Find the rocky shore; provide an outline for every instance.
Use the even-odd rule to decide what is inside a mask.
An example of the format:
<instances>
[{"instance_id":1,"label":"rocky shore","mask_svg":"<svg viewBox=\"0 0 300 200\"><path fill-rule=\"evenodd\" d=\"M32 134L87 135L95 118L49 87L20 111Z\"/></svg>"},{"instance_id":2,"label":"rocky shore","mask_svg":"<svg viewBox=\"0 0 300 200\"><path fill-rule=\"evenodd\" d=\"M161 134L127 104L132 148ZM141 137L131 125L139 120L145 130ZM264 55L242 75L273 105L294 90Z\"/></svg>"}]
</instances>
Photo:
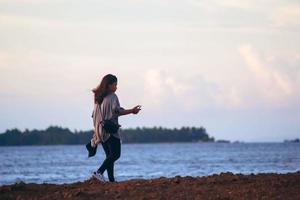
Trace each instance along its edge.
<instances>
[{"instance_id":1,"label":"rocky shore","mask_svg":"<svg viewBox=\"0 0 300 200\"><path fill-rule=\"evenodd\" d=\"M0 199L6 200L15 199L13 200L30 199L42 200L51 199L68 199L77 200L100 199L106 200L109 199L125 199L132 200L155 199L168 200L183 199L208 200L212 199L221 200L265 199L278 199L282 200L295 199L300 199L300 170L299 172L282 174L270 173L245 175L239 174L233 174L229 172L202 177L181 176L177 176L170 178L162 177L155 179L136 179L111 183L102 183L95 179L91 178L82 182L78 182L69 184L45 184L25 183L21 182L10 185L4 185L0 187Z\"/></svg>"}]
</instances>

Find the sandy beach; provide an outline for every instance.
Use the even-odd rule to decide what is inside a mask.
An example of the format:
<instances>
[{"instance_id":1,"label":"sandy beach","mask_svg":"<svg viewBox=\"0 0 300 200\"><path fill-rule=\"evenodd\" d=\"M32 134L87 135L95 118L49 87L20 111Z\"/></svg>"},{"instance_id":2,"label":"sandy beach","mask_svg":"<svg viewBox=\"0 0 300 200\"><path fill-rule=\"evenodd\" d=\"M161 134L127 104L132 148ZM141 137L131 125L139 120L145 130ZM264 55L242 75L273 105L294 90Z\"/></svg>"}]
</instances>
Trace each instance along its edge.
<instances>
[{"instance_id":1,"label":"sandy beach","mask_svg":"<svg viewBox=\"0 0 300 200\"><path fill-rule=\"evenodd\" d=\"M300 171L295 173L279 174L272 173L243 175L230 173L231 172L216 174L204 177L178 176L170 178L162 177L155 179L136 179L111 183L102 183L93 178L88 179L82 182L78 182L69 184L46 184L24 183L22 182L11 185L4 185L0 187L0 199L7 199L5 200L15 199L19 200L24 199L35 199L39 200L48 199L69 199L76 200L99 199L126 199L130 200L155 199L206 199L235 200L248 199L300 199Z\"/></svg>"}]
</instances>

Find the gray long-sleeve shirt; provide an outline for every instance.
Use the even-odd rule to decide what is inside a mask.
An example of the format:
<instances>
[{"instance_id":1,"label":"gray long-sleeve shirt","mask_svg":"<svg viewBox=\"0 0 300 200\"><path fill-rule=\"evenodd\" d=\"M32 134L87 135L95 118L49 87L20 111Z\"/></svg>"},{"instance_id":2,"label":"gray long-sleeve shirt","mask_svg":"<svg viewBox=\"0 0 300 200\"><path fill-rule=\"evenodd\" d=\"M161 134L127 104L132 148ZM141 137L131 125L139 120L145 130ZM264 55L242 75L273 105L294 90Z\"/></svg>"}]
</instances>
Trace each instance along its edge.
<instances>
[{"instance_id":1,"label":"gray long-sleeve shirt","mask_svg":"<svg viewBox=\"0 0 300 200\"><path fill-rule=\"evenodd\" d=\"M111 92L111 93L104 97L103 101L100 107L98 103L94 103L94 109L92 114L94 129L95 134L94 135L91 141L92 141L93 144L97 144L101 142L105 142L111 135L120 139L121 139L120 134L120 128L117 133L111 134L107 133L103 128L100 123L102 120L107 119L111 119L116 123L118 124L118 118L121 110L125 110L120 105L119 100L117 96L114 92Z\"/></svg>"}]
</instances>

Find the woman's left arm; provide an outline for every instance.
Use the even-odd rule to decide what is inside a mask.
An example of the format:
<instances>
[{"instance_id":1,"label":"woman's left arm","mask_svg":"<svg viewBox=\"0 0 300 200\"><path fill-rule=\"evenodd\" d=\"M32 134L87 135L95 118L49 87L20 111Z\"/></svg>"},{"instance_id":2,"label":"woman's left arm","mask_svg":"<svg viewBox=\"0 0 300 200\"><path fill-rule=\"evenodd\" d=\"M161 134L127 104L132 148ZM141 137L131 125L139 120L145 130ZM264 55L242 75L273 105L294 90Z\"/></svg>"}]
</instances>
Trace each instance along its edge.
<instances>
[{"instance_id":1,"label":"woman's left arm","mask_svg":"<svg viewBox=\"0 0 300 200\"><path fill-rule=\"evenodd\" d=\"M124 108L120 110L118 115L121 116L121 115L125 115L133 113L133 109L124 109Z\"/></svg>"},{"instance_id":2,"label":"woman's left arm","mask_svg":"<svg viewBox=\"0 0 300 200\"><path fill-rule=\"evenodd\" d=\"M121 107L117 96L114 97L116 97L113 102L113 110L118 116L130 114L133 113L131 114L136 114L141 110L140 108L141 106L140 105L133 107L135 108L129 109L125 109L122 107Z\"/></svg>"},{"instance_id":3,"label":"woman's left arm","mask_svg":"<svg viewBox=\"0 0 300 200\"><path fill-rule=\"evenodd\" d=\"M134 108L130 109L126 109L122 108L122 109L119 113L119 115L123 115L132 114L130 113L135 114L136 114L141 110L141 106L139 105L135 106Z\"/></svg>"}]
</instances>

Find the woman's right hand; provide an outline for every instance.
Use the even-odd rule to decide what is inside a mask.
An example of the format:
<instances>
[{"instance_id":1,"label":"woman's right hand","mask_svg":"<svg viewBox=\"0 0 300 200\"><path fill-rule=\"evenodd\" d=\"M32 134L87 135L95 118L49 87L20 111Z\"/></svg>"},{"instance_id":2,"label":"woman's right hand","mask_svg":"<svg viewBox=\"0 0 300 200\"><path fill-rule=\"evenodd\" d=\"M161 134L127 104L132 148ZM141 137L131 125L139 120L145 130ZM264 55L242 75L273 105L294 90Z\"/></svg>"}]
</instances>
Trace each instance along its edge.
<instances>
[{"instance_id":1,"label":"woman's right hand","mask_svg":"<svg viewBox=\"0 0 300 200\"><path fill-rule=\"evenodd\" d=\"M141 105L139 105L135 106L132 110L132 112L133 114L137 114L141 109Z\"/></svg>"}]
</instances>

